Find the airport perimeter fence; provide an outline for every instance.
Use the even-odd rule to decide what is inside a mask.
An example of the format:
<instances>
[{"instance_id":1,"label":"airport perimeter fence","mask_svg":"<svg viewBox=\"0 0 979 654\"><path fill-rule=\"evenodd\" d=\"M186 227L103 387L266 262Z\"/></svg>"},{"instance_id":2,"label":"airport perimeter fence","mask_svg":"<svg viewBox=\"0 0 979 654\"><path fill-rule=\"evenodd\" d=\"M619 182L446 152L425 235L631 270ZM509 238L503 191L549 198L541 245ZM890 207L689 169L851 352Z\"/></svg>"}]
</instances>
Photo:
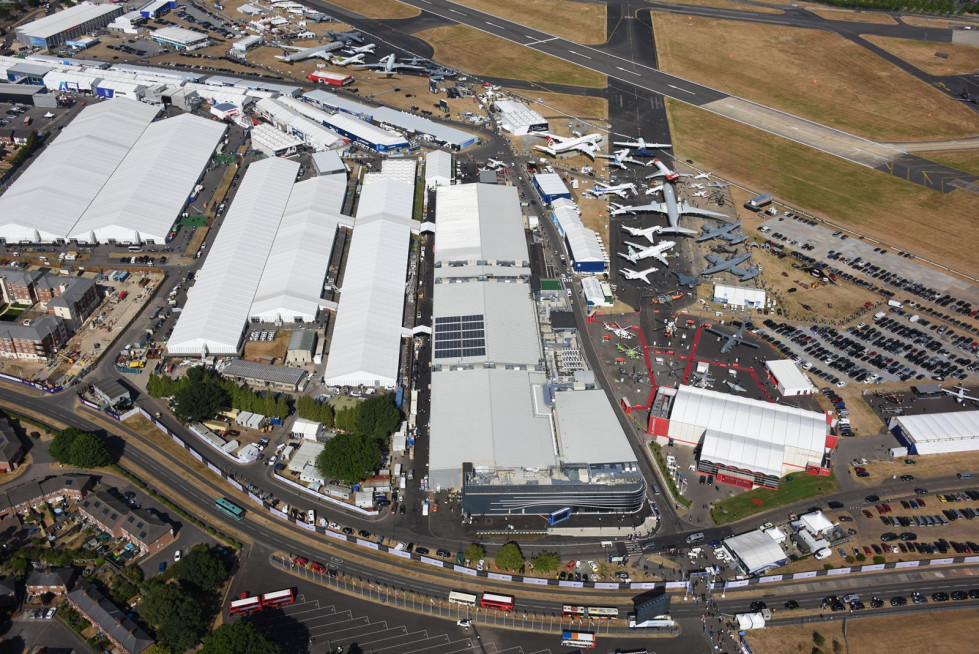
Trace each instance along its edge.
<instances>
[{"instance_id":1,"label":"airport perimeter fence","mask_svg":"<svg viewBox=\"0 0 979 654\"><path fill-rule=\"evenodd\" d=\"M369 579L344 574L338 571L335 577L327 572L319 573L303 566L294 565L290 560L272 554L269 559L272 565L286 572L326 587L349 594L357 595L374 602L450 620L469 619L476 625L549 633L559 633L565 630L580 630L602 635L632 635L673 637L679 634L679 627L637 629L619 626L610 621L567 618L557 613L528 612L519 610L519 601L515 611L504 611L451 603L445 598L411 590L406 582L404 586L394 587Z\"/></svg>"}]
</instances>

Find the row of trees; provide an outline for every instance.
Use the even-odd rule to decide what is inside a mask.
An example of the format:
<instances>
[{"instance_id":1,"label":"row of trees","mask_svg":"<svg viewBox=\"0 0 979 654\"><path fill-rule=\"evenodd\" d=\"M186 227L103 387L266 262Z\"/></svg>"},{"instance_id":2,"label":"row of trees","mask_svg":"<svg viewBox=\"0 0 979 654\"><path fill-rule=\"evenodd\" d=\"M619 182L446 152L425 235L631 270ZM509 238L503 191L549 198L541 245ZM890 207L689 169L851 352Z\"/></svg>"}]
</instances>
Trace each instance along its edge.
<instances>
[{"instance_id":1,"label":"row of trees","mask_svg":"<svg viewBox=\"0 0 979 654\"><path fill-rule=\"evenodd\" d=\"M52 458L59 463L84 468L98 468L112 464L115 459L105 439L100 435L75 428L69 428L56 433L49 449Z\"/></svg>"},{"instance_id":2,"label":"row of trees","mask_svg":"<svg viewBox=\"0 0 979 654\"><path fill-rule=\"evenodd\" d=\"M297 401L296 409L298 417L308 420L314 421L329 426L333 426L334 420L334 413L332 408L327 402L318 402L313 398L304 394Z\"/></svg>"},{"instance_id":3,"label":"row of trees","mask_svg":"<svg viewBox=\"0 0 979 654\"><path fill-rule=\"evenodd\" d=\"M335 423L342 432L327 442L316 460L317 470L328 479L336 479L348 484L353 484L360 481L378 469L380 463L383 443L400 424L402 416L389 395L375 395L367 400L337 413Z\"/></svg>"},{"instance_id":4,"label":"row of trees","mask_svg":"<svg viewBox=\"0 0 979 654\"><path fill-rule=\"evenodd\" d=\"M821 3L841 7L860 9L869 9L891 11L899 11L914 10L932 13L948 14L959 13L979 13L979 2L964 2L959 5L953 0L820 0Z\"/></svg>"},{"instance_id":5,"label":"row of trees","mask_svg":"<svg viewBox=\"0 0 979 654\"><path fill-rule=\"evenodd\" d=\"M504 570L519 570L525 566L526 560L518 544L514 542L509 542L502 547L497 554L495 561L497 567ZM530 560L535 572L545 575L560 572L562 561L560 555L555 552L541 551ZM486 558L485 547L474 542L465 549L464 556L467 561L473 562Z\"/></svg>"},{"instance_id":6,"label":"row of trees","mask_svg":"<svg viewBox=\"0 0 979 654\"><path fill-rule=\"evenodd\" d=\"M175 379L165 375L152 374L146 388L151 397L168 397L173 399L175 416L186 422L197 422L211 417L223 408L230 406L235 409L257 413L268 416L287 416L291 411L289 396L275 394L268 392L259 393L244 385L239 385L232 380L223 377L213 369L196 366L189 369L183 377Z\"/></svg>"}]
</instances>

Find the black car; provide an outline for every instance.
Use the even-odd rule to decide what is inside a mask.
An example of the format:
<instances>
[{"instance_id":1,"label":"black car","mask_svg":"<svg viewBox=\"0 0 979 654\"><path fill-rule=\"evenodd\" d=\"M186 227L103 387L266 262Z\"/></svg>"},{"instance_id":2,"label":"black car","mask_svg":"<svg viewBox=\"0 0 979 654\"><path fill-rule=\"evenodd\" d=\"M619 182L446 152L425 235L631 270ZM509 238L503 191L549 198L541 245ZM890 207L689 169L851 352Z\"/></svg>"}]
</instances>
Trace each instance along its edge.
<instances>
[{"instance_id":1,"label":"black car","mask_svg":"<svg viewBox=\"0 0 979 654\"><path fill-rule=\"evenodd\" d=\"M835 602L830 605L831 612L837 612L844 611L847 609L846 605L841 602Z\"/></svg>"},{"instance_id":2,"label":"black car","mask_svg":"<svg viewBox=\"0 0 979 654\"><path fill-rule=\"evenodd\" d=\"M750 605L750 610L755 612L763 610L767 608L767 604L762 601L753 601Z\"/></svg>"},{"instance_id":3,"label":"black car","mask_svg":"<svg viewBox=\"0 0 979 654\"><path fill-rule=\"evenodd\" d=\"M866 606L859 600L855 600L850 603L850 610L853 611L863 610Z\"/></svg>"},{"instance_id":4,"label":"black car","mask_svg":"<svg viewBox=\"0 0 979 654\"><path fill-rule=\"evenodd\" d=\"M839 509L844 507L844 503L837 501L832 501L828 502L828 507L832 509Z\"/></svg>"},{"instance_id":5,"label":"black car","mask_svg":"<svg viewBox=\"0 0 979 654\"><path fill-rule=\"evenodd\" d=\"M921 488L922 487L918 487L914 489L915 494L920 496L927 495L928 493L927 489Z\"/></svg>"},{"instance_id":6,"label":"black car","mask_svg":"<svg viewBox=\"0 0 979 654\"><path fill-rule=\"evenodd\" d=\"M841 515L837 518L839 522L853 522L853 518L849 516L843 515Z\"/></svg>"},{"instance_id":7,"label":"black car","mask_svg":"<svg viewBox=\"0 0 979 654\"><path fill-rule=\"evenodd\" d=\"M884 601L876 596L871 599L871 607L877 609L875 608L880 608L884 606Z\"/></svg>"},{"instance_id":8,"label":"black car","mask_svg":"<svg viewBox=\"0 0 979 654\"><path fill-rule=\"evenodd\" d=\"M927 597L917 593L912 593L912 600L914 604L921 604L928 603Z\"/></svg>"},{"instance_id":9,"label":"black car","mask_svg":"<svg viewBox=\"0 0 979 654\"><path fill-rule=\"evenodd\" d=\"M428 548L424 547L417 547L415 550L416 553L422 556L426 556L426 555L430 554L430 550Z\"/></svg>"},{"instance_id":10,"label":"black car","mask_svg":"<svg viewBox=\"0 0 979 654\"><path fill-rule=\"evenodd\" d=\"M787 610L794 610L800 607L799 603L795 600L790 600L784 603L784 608Z\"/></svg>"},{"instance_id":11,"label":"black car","mask_svg":"<svg viewBox=\"0 0 979 654\"><path fill-rule=\"evenodd\" d=\"M900 536L901 541L911 542L916 541L918 537L916 533L910 532L903 532Z\"/></svg>"},{"instance_id":12,"label":"black car","mask_svg":"<svg viewBox=\"0 0 979 654\"><path fill-rule=\"evenodd\" d=\"M878 495L869 495L865 497L865 501L869 503L875 503L879 502L880 499Z\"/></svg>"},{"instance_id":13,"label":"black car","mask_svg":"<svg viewBox=\"0 0 979 654\"><path fill-rule=\"evenodd\" d=\"M898 535L892 532L888 532L881 535L880 540L883 542L887 542L895 540L898 538Z\"/></svg>"},{"instance_id":14,"label":"black car","mask_svg":"<svg viewBox=\"0 0 979 654\"><path fill-rule=\"evenodd\" d=\"M970 589L972 590L968 591L968 595L970 599L979 599L979 589Z\"/></svg>"},{"instance_id":15,"label":"black car","mask_svg":"<svg viewBox=\"0 0 979 654\"><path fill-rule=\"evenodd\" d=\"M452 557L451 552L443 548L444 549L439 549L437 552L437 556L442 557Z\"/></svg>"},{"instance_id":16,"label":"black car","mask_svg":"<svg viewBox=\"0 0 979 654\"><path fill-rule=\"evenodd\" d=\"M358 535L362 538L367 539L371 538L371 533L363 529L358 532Z\"/></svg>"},{"instance_id":17,"label":"black car","mask_svg":"<svg viewBox=\"0 0 979 654\"><path fill-rule=\"evenodd\" d=\"M352 528L348 527L344 527L341 532L345 534L346 535L351 535L355 532Z\"/></svg>"},{"instance_id":18,"label":"black car","mask_svg":"<svg viewBox=\"0 0 979 654\"><path fill-rule=\"evenodd\" d=\"M909 474L905 474L900 477L901 481L910 481L914 480L914 476Z\"/></svg>"},{"instance_id":19,"label":"black car","mask_svg":"<svg viewBox=\"0 0 979 654\"><path fill-rule=\"evenodd\" d=\"M956 601L960 601L968 599L968 594L964 591L958 590L951 593L951 599Z\"/></svg>"},{"instance_id":20,"label":"black car","mask_svg":"<svg viewBox=\"0 0 979 654\"><path fill-rule=\"evenodd\" d=\"M944 592L937 592L932 594L932 600L936 602L947 602L950 598L949 594Z\"/></svg>"},{"instance_id":21,"label":"black car","mask_svg":"<svg viewBox=\"0 0 979 654\"><path fill-rule=\"evenodd\" d=\"M907 605L907 598L900 596L891 598L890 602L891 606L895 607L899 606L903 606Z\"/></svg>"}]
</instances>

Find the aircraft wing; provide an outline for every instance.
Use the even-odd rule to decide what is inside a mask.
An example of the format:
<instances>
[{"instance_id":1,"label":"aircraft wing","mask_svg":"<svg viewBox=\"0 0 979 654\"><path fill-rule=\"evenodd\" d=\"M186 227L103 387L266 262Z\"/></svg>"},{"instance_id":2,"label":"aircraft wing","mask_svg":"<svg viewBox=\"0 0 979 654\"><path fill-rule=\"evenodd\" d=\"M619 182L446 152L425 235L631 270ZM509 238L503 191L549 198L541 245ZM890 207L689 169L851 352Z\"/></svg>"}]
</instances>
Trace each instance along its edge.
<instances>
[{"instance_id":1,"label":"aircraft wing","mask_svg":"<svg viewBox=\"0 0 979 654\"><path fill-rule=\"evenodd\" d=\"M723 263L718 263L701 271L701 275L709 275L729 269L729 264Z\"/></svg>"},{"instance_id":2,"label":"aircraft wing","mask_svg":"<svg viewBox=\"0 0 979 654\"><path fill-rule=\"evenodd\" d=\"M758 349L759 347L758 345L749 341L745 340L740 340L740 344L754 349Z\"/></svg>"},{"instance_id":3,"label":"aircraft wing","mask_svg":"<svg viewBox=\"0 0 979 654\"><path fill-rule=\"evenodd\" d=\"M677 203L677 207L680 214L697 215L711 217L728 218L725 214L695 207L685 202L682 201Z\"/></svg>"},{"instance_id":4,"label":"aircraft wing","mask_svg":"<svg viewBox=\"0 0 979 654\"><path fill-rule=\"evenodd\" d=\"M712 327L705 326L703 330L722 338L727 338L730 336Z\"/></svg>"},{"instance_id":5,"label":"aircraft wing","mask_svg":"<svg viewBox=\"0 0 979 654\"><path fill-rule=\"evenodd\" d=\"M667 213L668 211L665 203L654 202L644 205L638 205L629 207L630 213L643 212L650 212Z\"/></svg>"},{"instance_id":6,"label":"aircraft wing","mask_svg":"<svg viewBox=\"0 0 979 654\"><path fill-rule=\"evenodd\" d=\"M585 142L574 147L573 150L579 151L587 156L592 160L596 159L595 158L594 146Z\"/></svg>"},{"instance_id":7,"label":"aircraft wing","mask_svg":"<svg viewBox=\"0 0 979 654\"><path fill-rule=\"evenodd\" d=\"M736 245L743 242L747 240L747 236L743 234L731 234L730 231L719 235L722 239L726 240L730 245Z\"/></svg>"},{"instance_id":8,"label":"aircraft wing","mask_svg":"<svg viewBox=\"0 0 979 654\"><path fill-rule=\"evenodd\" d=\"M656 253L651 255L651 256L664 264L665 266L669 267L669 262L666 257L664 253Z\"/></svg>"},{"instance_id":9,"label":"aircraft wing","mask_svg":"<svg viewBox=\"0 0 979 654\"><path fill-rule=\"evenodd\" d=\"M547 146L537 145L536 144L535 148L539 150L543 151L553 156L556 156L556 151L552 148Z\"/></svg>"},{"instance_id":10,"label":"aircraft wing","mask_svg":"<svg viewBox=\"0 0 979 654\"><path fill-rule=\"evenodd\" d=\"M757 266L753 266L746 270L739 267L735 267L732 272L738 271L734 274L740 274L740 281L747 281L756 277L760 276L761 270Z\"/></svg>"},{"instance_id":11,"label":"aircraft wing","mask_svg":"<svg viewBox=\"0 0 979 654\"><path fill-rule=\"evenodd\" d=\"M638 142L632 141L627 142L614 142L614 145L624 147L635 148L639 148L645 145Z\"/></svg>"}]
</instances>

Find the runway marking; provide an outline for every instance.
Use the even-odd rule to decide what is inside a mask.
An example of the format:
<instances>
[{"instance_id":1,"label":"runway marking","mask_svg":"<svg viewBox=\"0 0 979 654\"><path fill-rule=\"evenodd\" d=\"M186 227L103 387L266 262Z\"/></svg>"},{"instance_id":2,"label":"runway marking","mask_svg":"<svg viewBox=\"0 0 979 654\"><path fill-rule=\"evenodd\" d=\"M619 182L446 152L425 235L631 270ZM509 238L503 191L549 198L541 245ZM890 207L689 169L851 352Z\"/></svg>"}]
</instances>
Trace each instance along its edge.
<instances>
[{"instance_id":1,"label":"runway marking","mask_svg":"<svg viewBox=\"0 0 979 654\"><path fill-rule=\"evenodd\" d=\"M498 25L495 24L488 21L484 21L486 24L499 29L504 29Z\"/></svg>"},{"instance_id":2,"label":"runway marking","mask_svg":"<svg viewBox=\"0 0 979 654\"><path fill-rule=\"evenodd\" d=\"M465 13L455 9L451 8L448 10L461 15L466 15Z\"/></svg>"},{"instance_id":3,"label":"runway marking","mask_svg":"<svg viewBox=\"0 0 979 654\"><path fill-rule=\"evenodd\" d=\"M545 43L551 41L556 40L560 37L551 37L551 38L540 40L533 41L528 43L524 44L525 46L529 46L541 43ZM527 37L530 38L534 38L532 37Z\"/></svg>"},{"instance_id":4,"label":"runway marking","mask_svg":"<svg viewBox=\"0 0 979 654\"><path fill-rule=\"evenodd\" d=\"M696 95L696 93L692 91L685 89L670 84L666 85L676 90L684 92L692 95Z\"/></svg>"},{"instance_id":5,"label":"runway marking","mask_svg":"<svg viewBox=\"0 0 979 654\"><path fill-rule=\"evenodd\" d=\"M574 51L568 50L567 52L574 55L585 58L586 59L591 59L591 57L582 54Z\"/></svg>"},{"instance_id":6,"label":"runway marking","mask_svg":"<svg viewBox=\"0 0 979 654\"><path fill-rule=\"evenodd\" d=\"M637 76L641 76L641 74L637 72L628 70L621 67L616 66L617 69L624 72L632 74Z\"/></svg>"}]
</instances>

